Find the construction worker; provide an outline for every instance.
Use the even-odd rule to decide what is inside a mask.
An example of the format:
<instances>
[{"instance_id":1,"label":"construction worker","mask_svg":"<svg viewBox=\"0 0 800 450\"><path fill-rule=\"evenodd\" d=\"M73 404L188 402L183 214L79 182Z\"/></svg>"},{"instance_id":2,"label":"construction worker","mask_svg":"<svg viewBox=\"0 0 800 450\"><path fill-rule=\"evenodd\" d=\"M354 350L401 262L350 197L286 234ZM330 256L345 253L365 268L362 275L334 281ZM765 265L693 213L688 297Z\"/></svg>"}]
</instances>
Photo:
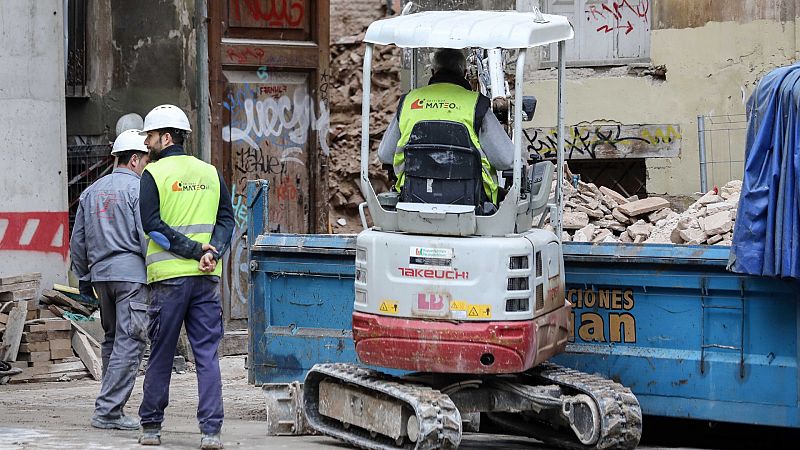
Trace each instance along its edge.
<instances>
[{"instance_id":1,"label":"construction worker","mask_svg":"<svg viewBox=\"0 0 800 450\"><path fill-rule=\"evenodd\" d=\"M81 293L93 296L92 285L99 295L101 320L105 335L102 347L102 382L91 423L94 427L108 429L137 430L140 422L124 414L123 409L131 394L146 344L147 334L147 308L148 298L144 255L145 239L138 210L140 177L150 158L138 130L128 130L121 133L114 142L111 154L116 157L116 166L112 173L99 179L81 194L70 243L70 251L73 271L79 279Z\"/></svg>"},{"instance_id":2,"label":"construction worker","mask_svg":"<svg viewBox=\"0 0 800 450\"><path fill-rule=\"evenodd\" d=\"M471 86L465 77L467 66L466 59L460 50L452 49L439 49L432 54L432 76L427 86L413 90L401 97L397 112L384 134L377 154L383 164L392 164L397 180L395 187L398 192L402 189L404 181L404 147L411 137L414 126L421 121L446 121L460 123L465 125L475 148L479 150L481 155L483 190L490 208L498 203L498 194L497 171L511 169L513 165L513 144L501 125L491 110L491 102L489 98L471 90Z\"/></svg>"},{"instance_id":3,"label":"construction worker","mask_svg":"<svg viewBox=\"0 0 800 450\"><path fill-rule=\"evenodd\" d=\"M150 286L149 329L151 348L143 389L143 399L139 411L142 429L139 441L142 445L161 445L160 431L168 401L172 365L181 326L184 325L195 358L199 397L197 416L201 433L201 449L222 449L220 434L223 421L222 386L217 350L223 335L222 307L220 291L221 257L229 247L234 227L234 217L228 189L215 167L185 153L183 146L185 138L191 130L188 118L180 108L172 105L160 105L149 111L144 121L145 144L150 151L152 162L142 176L140 208L143 228L149 239L146 253L147 279Z\"/></svg>"}]
</instances>

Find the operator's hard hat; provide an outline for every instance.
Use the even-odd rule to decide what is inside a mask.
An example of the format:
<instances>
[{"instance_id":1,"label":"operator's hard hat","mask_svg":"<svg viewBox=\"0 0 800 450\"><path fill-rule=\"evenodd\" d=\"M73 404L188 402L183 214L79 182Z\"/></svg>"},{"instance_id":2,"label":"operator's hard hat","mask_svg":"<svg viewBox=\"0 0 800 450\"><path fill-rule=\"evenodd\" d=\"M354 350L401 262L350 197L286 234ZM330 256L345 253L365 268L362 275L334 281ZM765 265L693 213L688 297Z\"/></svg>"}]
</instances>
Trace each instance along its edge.
<instances>
[{"instance_id":1,"label":"operator's hard hat","mask_svg":"<svg viewBox=\"0 0 800 450\"><path fill-rule=\"evenodd\" d=\"M124 115L119 118L116 124L116 136L120 136L124 131L131 129L141 130L143 127L143 118L139 114L135 113L129 113Z\"/></svg>"},{"instance_id":2,"label":"operator's hard hat","mask_svg":"<svg viewBox=\"0 0 800 450\"><path fill-rule=\"evenodd\" d=\"M166 104L154 107L145 117L143 128L141 134L145 134L150 131L166 128L172 128L191 132L190 124L187 115L179 107L172 105Z\"/></svg>"},{"instance_id":3,"label":"operator's hard hat","mask_svg":"<svg viewBox=\"0 0 800 450\"><path fill-rule=\"evenodd\" d=\"M141 134L141 131L137 129L130 129L121 133L114 142L111 155L116 155L122 152L131 151L148 152L148 150L144 143L144 140Z\"/></svg>"}]
</instances>

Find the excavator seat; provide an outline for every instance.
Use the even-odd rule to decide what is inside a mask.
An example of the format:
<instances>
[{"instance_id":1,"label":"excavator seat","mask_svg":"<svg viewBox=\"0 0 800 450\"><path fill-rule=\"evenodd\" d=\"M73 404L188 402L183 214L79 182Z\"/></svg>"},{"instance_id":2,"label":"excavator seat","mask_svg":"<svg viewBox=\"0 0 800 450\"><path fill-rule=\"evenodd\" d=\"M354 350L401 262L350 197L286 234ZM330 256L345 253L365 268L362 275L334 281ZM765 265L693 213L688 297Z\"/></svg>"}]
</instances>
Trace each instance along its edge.
<instances>
[{"instance_id":1,"label":"excavator seat","mask_svg":"<svg viewBox=\"0 0 800 450\"><path fill-rule=\"evenodd\" d=\"M404 148L405 156L405 179L400 196L400 202L446 204L475 206L479 215L486 197L484 193L481 175L482 171L480 151L472 144L467 127L460 123L445 121L425 121L415 124L409 140Z\"/></svg>"}]
</instances>

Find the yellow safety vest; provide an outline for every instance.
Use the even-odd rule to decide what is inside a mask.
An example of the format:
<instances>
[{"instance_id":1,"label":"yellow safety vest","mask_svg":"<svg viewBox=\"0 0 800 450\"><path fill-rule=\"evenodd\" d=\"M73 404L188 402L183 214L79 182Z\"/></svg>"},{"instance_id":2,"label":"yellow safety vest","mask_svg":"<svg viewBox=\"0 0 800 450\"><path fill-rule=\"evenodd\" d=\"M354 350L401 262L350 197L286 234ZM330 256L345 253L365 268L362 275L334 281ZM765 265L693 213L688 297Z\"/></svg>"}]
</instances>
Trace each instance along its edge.
<instances>
[{"instance_id":1,"label":"yellow safety vest","mask_svg":"<svg viewBox=\"0 0 800 450\"><path fill-rule=\"evenodd\" d=\"M149 164L144 168L153 176L158 190L161 220L175 230L200 243L209 243L216 219L220 195L220 186L218 174L215 167L189 155L174 155ZM222 261L218 261L215 271L208 273L200 271L196 260L183 258L164 249L152 239L148 239L146 262L148 283L184 276L221 275L222 269Z\"/></svg>"},{"instance_id":2,"label":"yellow safety vest","mask_svg":"<svg viewBox=\"0 0 800 450\"><path fill-rule=\"evenodd\" d=\"M393 160L394 171L397 177L395 188L399 192L404 184L405 178L404 169L405 155L403 148L409 141L413 128L418 122L427 121L446 121L464 124L468 131L472 144L481 152L482 174L482 179L484 190L487 196L493 203L497 204L498 185L496 179L496 171L484 155L473 123L479 94L452 83L435 83L409 92L403 102L398 123L401 135Z\"/></svg>"}]
</instances>

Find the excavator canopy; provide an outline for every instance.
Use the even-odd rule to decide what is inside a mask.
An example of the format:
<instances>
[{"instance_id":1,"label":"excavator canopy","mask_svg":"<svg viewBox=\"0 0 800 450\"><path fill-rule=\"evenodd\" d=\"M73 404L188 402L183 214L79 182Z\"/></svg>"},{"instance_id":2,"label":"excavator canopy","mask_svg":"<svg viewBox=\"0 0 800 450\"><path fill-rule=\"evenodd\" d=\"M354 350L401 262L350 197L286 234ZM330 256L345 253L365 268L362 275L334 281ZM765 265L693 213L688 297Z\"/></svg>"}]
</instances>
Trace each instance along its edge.
<instances>
[{"instance_id":1,"label":"excavator canopy","mask_svg":"<svg viewBox=\"0 0 800 450\"><path fill-rule=\"evenodd\" d=\"M368 43L383 45L393 44L403 48L451 48L520 49L546 45L572 39L574 34L572 27L566 17L533 12L529 13L513 11L427 11L411 14L398 16L374 22L368 28L364 41Z\"/></svg>"}]
</instances>

